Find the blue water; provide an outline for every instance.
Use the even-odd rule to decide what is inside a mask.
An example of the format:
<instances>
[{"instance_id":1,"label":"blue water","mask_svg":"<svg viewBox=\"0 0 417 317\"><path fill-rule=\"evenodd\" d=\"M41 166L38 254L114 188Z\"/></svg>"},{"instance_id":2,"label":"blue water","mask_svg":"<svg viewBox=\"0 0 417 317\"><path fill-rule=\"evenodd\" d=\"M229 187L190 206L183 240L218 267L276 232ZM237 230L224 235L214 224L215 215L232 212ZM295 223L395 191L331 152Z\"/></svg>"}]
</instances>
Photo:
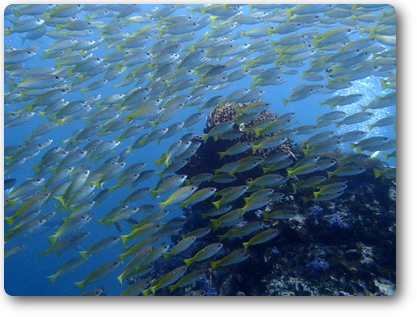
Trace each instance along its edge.
<instances>
[{"instance_id":1,"label":"blue water","mask_svg":"<svg viewBox=\"0 0 417 317\"><path fill-rule=\"evenodd\" d=\"M92 256L78 269L58 278L53 286L45 276L54 274L62 264L77 256L80 249L86 250L94 243L105 237L119 234L114 225L108 227L99 225L95 220L102 217L110 209L119 205L119 201L126 198L130 193L127 186L114 192L100 207L95 205L92 210L96 215L92 221L74 234L83 231L90 231L91 235L79 248L64 252L60 258L55 254L48 254L40 260L37 254L51 246L45 237L52 235L62 223L60 219L63 214L57 213L54 218L36 233L23 237L10 239L6 247L22 244L28 245L28 250L5 261L5 291L11 295L63 295L76 296L81 293L73 283L82 280L99 265L117 259L117 255L121 253L120 243L106 251ZM301 72L309 68L309 64L307 60L306 66L296 69L300 72L295 75L280 75L287 80L284 84L277 86L265 86L258 88L267 91L261 100L273 104L269 110L278 114L295 111L297 115L293 120L293 127L309 124L316 124L316 116L330 111L329 105L319 107L319 102L330 98L334 94L317 94L297 102L291 102L285 108L281 99L291 96L290 89L300 84L328 83L326 79L321 82L311 82L301 81ZM163 154L171 144L185 134L191 132L202 135L205 124L205 118L196 124L167 139L162 140L160 144L153 142L142 148L134 150L125 160L127 166L139 162L148 162L146 169L162 170L152 163ZM342 107L349 115L361 110L359 105L366 105L377 97L386 94L392 90L381 91L378 77L372 76L355 82L352 88L338 91L337 95L348 95L354 93L362 93L367 96L358 103ZM54 60L47 59L41 60L42 51L47 49L57 41L44 35L40 41L26 40L24 44L16 33L6 37L4 45L16 48L24 48L30 45L38 45L39 49L35 57L24 63L25 67L32 69L42 66L55 67ZM391 107L377 110L373 119L365 123L339 127L338 134L356 130L369 131L368 136L384 135L390 138L397 138L392 126L376 128L370 132L366 126L384 117L397 114L395 105ZM36 115L27 122L17 127L5 129L5 146L24 143L27 135L31 134L35 128L46 122L47 118ZM99 89L82 95L79 89L66 94L65 101L73 101L100 94L102 100L109 95L124 92L132 88L133 84L116 89L112 86L121 81L121 76ZM103 286L105 292L118 296L126 287L126 283L122 289L115 277L123 271L123 264L116 271L93 285L87 285L84 291ZM78 120L42 136L41 140L54 139L51 147L60 145L59 141L64 140L76 129L86 127L85 121ZM32 166L40 162L43 152L8 176L18 179L18 185L35 175ZM224 89L208 91L204 96L207 100L216 95L226 96L240 88L249 87L252 82L250 75ZM197 110L195 106L188 109L182 109L176 117L158 127L166 127L175 122L183 121ZM148 204L162 201L167 198L168 194L154 200L148 195L131 205ZM151 179L139 184L134 190L143 187L154 187L159 178L155 174ZM115 150L115 156L133 143L136 137L121 142ZM94 52L94 56L102 57L116 50L107 51L102 45ZM53 211L57 201L52 200L42 208L43 212ZM5 111L14 111L22 107L24 102L5 106ZM164 221L183 214L178 206ZM233 32L231 36L240 30L249 30L258 26L242 25ZM100 137L104 142L113 139L114 135L120 135L123 130L116 133ZM175 14L190 14L186 7L175 10ZM237 38L233 44L252 42L247 38ZM308 139L311 135L294 137L295 143ZM95 39L99 37L97 30L93 29L94 34L81 39ZM83 89L99 78L100 74L83 84ZM91 171L103 163L109 156L95 164L91 162ZM105 184L105 188L116 185L118 179L113 179ZM205 28L198 31L196 40L210 29ZM396 166L396 158L391 158L386 162L391 166ZM122 27L127 32L135 32L135 26ZM129 234L130 228L123 223L123 234ZM282 36L275 34L269 39L278 41ZM319 131L335 130L333 125ZM245 14L249 13L248 6L244 6L242 10ZM151 40L145 45L148 49L155 42ZM77 18L84 19L85 12L81 12ZM325 28L315 28L321 33L328 30ZM144 10L151 5L140 5L141 9ZM184 94L190 93L188 89L177 93ZM361 35L355 34L351 39L357 39ZM5 19L5 26L13 25ZM255 58L260 54L255 53L249 56ZM265 68L273 66L272 64L261 66ZM210 109L202 110L208 115ZM5 83L5 91L10 90ZM146 86L147 80L140 86ZM345 144L344 151L349 150ZM223 57L222 61L226 61L227 57ZM307 31L309 27L300 30ZM49 173L45 178L51 177ZM88 164L84 161L81 165Z\"/></svg>"}]
</instances>

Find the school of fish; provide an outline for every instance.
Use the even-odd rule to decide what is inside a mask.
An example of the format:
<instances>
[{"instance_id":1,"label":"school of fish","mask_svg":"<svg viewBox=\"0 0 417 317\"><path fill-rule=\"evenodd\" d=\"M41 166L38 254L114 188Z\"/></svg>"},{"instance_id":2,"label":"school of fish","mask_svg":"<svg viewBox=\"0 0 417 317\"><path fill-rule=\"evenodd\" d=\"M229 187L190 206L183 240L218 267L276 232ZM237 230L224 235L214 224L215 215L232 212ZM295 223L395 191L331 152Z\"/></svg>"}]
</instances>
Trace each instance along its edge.
<instances>
[{"instance_id":1,"label":"school of fish","mask_svg":"<svg viewBox=\"0 0 417 317\"><path fill-rule=\"evenodd\" d=\"M396 11L391 5L269 4L237 5L224 4L216 5L62 4L9 5L5 11L5 40L12 38L21 41L20 47L5 46L4 57L5 81L4 112L5 144L5 260L33 247L30 242L16 245L15 239L28 239L49 222L60 221L44 235L51 245L33 261L39 261L48 256L56 256L59 269L47 277L53 284L63 275L76 270L85 278L67 287L78 288L84 296L97 296L103 293L102 280L108 276L121 282L120 295L159 295L162 289L173 291L193 284L208 270L249 261L251 246L271 241L280 233L272 227L266 228L261 220L238 226L245 214L263 210L263 219L285 220L297 216L298 210L290 209L269 210L270 203L284 199L278 188L292 177L299 177L300 183L292 185L296 196L298 188L313 188L312 196L302 198L305 203L338 199L349 186L344 179L365 172L359 163L382 151L386 160L396 156L396 140L382 135L369 137L367 131L396 125L396 116L390 115L370 124L375 113L396 105ZM236 139L230 128L237 124L243 133L275 134L257 141L237 143L226 151L212 155L231 156L248 151L249 157L225 165L212 174L204 173L191 178L174 173L186 165L201 143L192 141L194 134L191 130L219 103L253 103L239 110L237 120L219 123L207 133L194 131L205 139ZM375 75L381 81L382 93L369 103L361 105L354 114L348 116L343 107L360 101L364 94L334 95L319 104L330 109L317 118L317 125L297 125L293 119L297 112L309 110L292 106L316 94L332 94L352 86L353 82ZM172 210L211 200L213 208L201 216L207 220L207 226L192 232L181 230L186 217L165 218ZM256 150L276 147L292 136L302 136L305 158L297 162L287 153L279 153L266 159L256 156ZM190 258L183 258L183 265L166 272L152 270L156 261L166 261L190 248L198 240L209 241ZM287 78L301 73L301 84L290 91L277 90L276 105L260 101L265 93L262 87L279 87ZM263 120L248 129L243 124L266 109L291 110L275 119ZM254 168L261 165L264 175L245 184L233 185L235 174ZM32 122L35 117L42 120L22 144L14 144L10 137ZM345 144L354 152L340 160L320 159L319 153L335 150ZM164 148L163 155L154 162L147 160L147 145L152 143ZM104 239L95 239L95 233L82 230L92 221L99 221L101 232L110 232ZM119 249L119 258L103 263L96 254L111 249ZM241 239L241 247L220 258L216 254L223 248L228 250L229 239ZM338 127L365 122L367 129L338 133ZM396 178L395 166L382 170L374 170L375 177ZM34 175L25 180L14 175L26 164L34 169ZM72 251L76 257L64 263L55 254ZM184 238L175 245L161 242L178 233ZM83 271L82 266L88 258L97 264L93 271ZM124 197L116 207L108 208L116 192ZM208 261L205 270L193 270L193 262ZM40 51L36 41L52 41L48 49ZM177 115L185 110L192 113L185 121L177 121ZM54 131L67 131L67 139L54 139ZM245 207L233 209L234 201L244 198ZM236 86L233 93L225 95L216 91ZM308 176L317 171L325 171L336 166L324 176ZM248 87L241 86L242 79L252 78L252 84ZM153 204L140 203L144 196L154 198ZM227 184L232 185L218 192L216 184ZM204 295L204 291L192 290L187 295ZM36 68L26 66L32 60L38 60ZM78 253L76 248L82 244L88 248ZM134 158L135 164L126 163L128 156ZM210 186L198 187L202 182L209 182ZM104 46L106 54L96 53ZM96 94L98 88L109 93Z\"/></svg>"}]
</instances>

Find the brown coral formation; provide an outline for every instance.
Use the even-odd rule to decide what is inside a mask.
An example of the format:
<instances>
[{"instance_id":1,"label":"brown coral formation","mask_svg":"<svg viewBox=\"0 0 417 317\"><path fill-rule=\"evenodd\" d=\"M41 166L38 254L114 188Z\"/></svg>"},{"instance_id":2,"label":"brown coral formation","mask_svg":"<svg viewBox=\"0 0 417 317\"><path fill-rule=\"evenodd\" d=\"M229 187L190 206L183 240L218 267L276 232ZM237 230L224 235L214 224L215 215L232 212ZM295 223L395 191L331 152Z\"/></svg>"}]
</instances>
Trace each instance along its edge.
<instances>
[{"instance_id":1,"label":"brown coral formation","mask_svg":"<svg viewBox=\"0 0 417 317\"><path fill-rule=\"evenodd\" d=\"M219 168L227 163L234 162L243 158L254 155L266 158L278 152L291 152L292 141L290 138L283 144L277 147L263 150L262 148L253 153L251 149L242 153L230 156L226 156L221 159L218 153L225 151L230 147L239 142L251 142L272 136L272 134L262 134L256 137L254 132L244 133L240 137L230 140L226 140L218 139L216 142L211 136L205 144L200 136L195 136L193 141L197 141L202 143L195 155L191 158L189 163L176 173L183 174L187 174L189 178L202 173L214 173L214 170ZM237 109L241 109L252 104L252 102L240 104L227 103L224 105L218 105L212 109L207 119L205 133L207 133L216 125L226 121L234 121L238 115ZM258 166L253 169L246 172L236 173L237 180L234 183L224 184L224 187L237 185L246 183L247 179L251 180L263 175L262 167ZM254 118L242 124L235 124L231 130L242 130L242 128L249 128L256 123L265 119L276 119L278 115L268 110L264 110ZM220 188L222 184L218 184Z\"/></svg>"}]
</instances>

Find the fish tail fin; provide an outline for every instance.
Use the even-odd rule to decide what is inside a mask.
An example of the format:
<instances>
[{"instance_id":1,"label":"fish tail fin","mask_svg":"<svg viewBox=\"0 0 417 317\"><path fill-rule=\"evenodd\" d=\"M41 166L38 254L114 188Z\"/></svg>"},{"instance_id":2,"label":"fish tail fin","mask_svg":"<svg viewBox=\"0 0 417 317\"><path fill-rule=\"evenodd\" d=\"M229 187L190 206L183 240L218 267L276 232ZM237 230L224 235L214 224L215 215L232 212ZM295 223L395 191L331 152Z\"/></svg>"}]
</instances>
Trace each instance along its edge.
<instances>
[{"instance_id":1,"label":"fish tail fin","mask_svg":"<svg viewBox=\"0 0 417 317\"><path fill-rule=\"evenodd\" d=\"M314 37L314 41L313 39L312 44L315 46L313 47L317 47L319 45L319 41L318 36L312 36Z\"/></svg>"},{"instance_id":2,"label":"fish tail fin","mask_svg":"<svg viewBox=\"0 0 417 317\"><path fill-rule=\"evenodd\" d=\"M12 235L13 234L5 234L4 237L4 241L7 242Z\"/></svg>"},{"instance_id":3,"label":"fish tail fin","mask_svg":"<svg viewBox=\"0 0 417 317\"><path fill-rule=\"evenodd\" d=\"M85 262L88 256L88 251L79 251L79 253L83 259Z\"/></svg>"},{"instance_id":4,"label":"fish tail fin","mask_svg":"<svg viewBox=\"0 0 417 317\"><path fill-rule=\"evenodd\" d=\"M244 130L247 136L248 135L251 133L252 129L250 128L244 128Z\"/></svg>"},{"instance_id":5,"label":"fish tail fin","mask_svg":"<svg viewBox=\"0 0 417 317\"><path fill-rule=\"evenodd\" d=\"M151 189L150 193L154 200L157 196L158 194L158 193L155 189Z\"/></svg>"},{"instance_id":6,"label":"fish tail fin","mask_svg":"<svg viewBox=\"0 0 417 317\"><path fill-rule=\"evenodd\" d=\"M289 100L289 99L282 98L284 105L285 106L288 104Z\"/></svg>"},{"instance_id":7,"label":"fish tail fin","mask_svg":"<svg viewBox=\"0 0 417 317\"><path fill-rule=\"evenodd\" d=\"M287 8L286 11L286 21L287 23L290 22L290 19L293 12L293 9L289 8Z\"/></svg>"},{"instance_id":8,"label":"fish tail fin","mask_svg":"<svg viewBox=\"0 0 417 317\"><path fill-rule=\"evenodd\" d=\"M152 291L153 297L155 295L157 288L156 286L152 286L154 287L150 287L150 290Z\"/></svg>"},{"instance_id":9,"label":"fish tail fin","mask_svg":"<svg viewBox=\"0 0 417 317\"><path fill-rule=\"evenodd\" d=\"M13 224L14 220L15 220L15 216L11 216L11 217L4 218L4 219L7 223L9 225Z\"/></svg>"},{"instance_id":10,"label":"fish tail fin","mask_svg":"<svg viewBox=\"0 0 417 317\"><path fill-rule=\"evenodd\" d=\"M103 224L105 220L103 219L99 219L97 220L100 225L104 225Z\"/></svg>"},{"instance_id":11,"label":"fish tail fin","mask_svg":"<svg viewBox=\"0 0 417 317\"><path fill-rule=\"evenodd\" d=\"M220 204L220 201L215 201L217 202L212 202L213 204L217 209L218 210L219 210L221 202Z\"/></svg>"},{"instance_id":12,"label":"fish tail fin","mask_svg":"<svg viewBox=\"0 0 417 317\"><path fill-rule=\"evenodd\" d=\"M77 287L81 290L79 291L82 292L85 286L85 281L79 281L81 282L77 282L73 283L78 286Z\"/></svg>"},{"instance_id":13,"label":"fish tail fin","mask_svg":"<svg viewBox=\"0 0 417 317\"><path fill-rule=\"evenodd\" d=\"M380 170L374 168L373 170L375 178L375 179L380 177L382 175L381 172L382 171L378 171Z\"/></svg>"},{"instance_id":14,"label":"fish tail fin","mask_svg":"<svg viewBox=\"0 0 417 317\"><path fill-rule=\"evenodd\" d=\"M122 263L123 261L124 263L125 258L126 260L127 255L125 253L118 255L118 256Z\"/></svg>"},{"instance_id":15,"label":"fish tail fin","mask_svg":"<svg viewBox=\"0 0 417 317\"><path fill-rule=\"evenodd\" d=\"M96 181L91 182L97 187L95 188L98 188L99 189L101 185L100 182L100 180Z\"/></svg>"},{"instance_id":16,"label":"fish tail fin","mask_svg":"<svg viewBox=\"0 0 417 317\"><path fill-rule=\"evenodd\" d=\"M117 279L120 283L121 286L123 286L123 273L117 277Z\"/></svg>"},{"instance_id":17,"label":"fish tail fin","mask_svg":"<svg viewBox=\"0 0 417 317\"><path fill-rule=\"evenodd\" d=\"M8 164L12 163L13 161L13 156L6 156L5 158Z\"/></svg>"},{"instance_id":18,"label":"fish tail fin","mask_svg":"<svg viewBox=\"0 0 417 317\"><path fill-rule=\"evenodd\" d=\"M165 159L164 155L159 158L160 159L154 160L154 162L159 168L163 163L164 163Z\"/></svg>"},{"instance_id":19,"label":"fish tail fin","mask_svg":"<svg viewBox=\"0 0 417 317\"><path fill-rule=\"evenodd\" d=\"M120 237L122 244L123 246L129 238L129 236L127 235L121 235Z\"/></svg>"},{"instance_id":20,"label":"fish tail fin","mask_svg":"<svg viewBox=\"0 0 417 317\"><path fill-rule=\"evenodd\" d=\"M327 172L328 174L328 179L329 179L333 176L334 172L327 171L329 172Z\"/></svg>"},{"instance_id":21,"label":"fish tail fin","mask_svg":"<svg viewBox=\"0 0 417 317\"><path fill-rule=\"evenodd\" d=\"M218 227L217 220L218 219L210 219L210 221L212 224L213 231L216 231Z\"/></svg>"},{"instance_id":22,"label":"fish tail fin","mask_svg":"<svg viewBox=\"0 0 417 317\"><path fill-rule=\"evenodd\" d=\"M246 252L249 245L249 242L245 242L247 243L243 243L243 245Z\"/></svg>"},{"instance_id":23,"label":"fish tail fin","mask_svg":"<svg viewBox=\"0 0 417 317\"><path fill-rule=\"evenodd\" d=\"M256 137L259 137L261 133L261 129L259 128L255 128L251 131L253 131Z\"/></svg>"},{"instance_id":24,"label":"fish tail fin","mask_svg":"<svg viewBox=\"0 0 417 317\"><path fill-rule=\"evenodd\" d=\"M9 79L6 79L6 81L9 87L10 91L14 91L16 89L17 85L17 84Z\"/></svg>"},{"instance_id":25,"label":"fish tail fin","mask_svg":"<svg viewBox=\"0 0 417 317\"><path fill-rule=\"evenodd\" d=\"M305 70L306 71L302 71L301 76L301 80L304 80L305 78L308 74L309 73Z\"/></svg>"},{"instance_id":26,"label":"fish tail fin","mask_svg":"<svg viewBox=\"0 0 417 317\"><path fill-rule=\"evenodd\" d=\"M191 259L185 259L183 260L185 263L187 268L189 266L193 263L193 260Z\"/></svg>"},{"instance_id":27,"label":"fish tail fin","mask_svg":"<svg viewBox=\"0 0 417 317\"><path fill-rule=\"evenodd\" d=\"M165 261L170 257L170 254L168 253L164 253L162 254Z\"/></svg>"},{"instance_id":28,"label":"fish tail fin","mask_svg":"<svg viewBox=\"0 0 417 317\"><path fill-rule=\"evenodd\" d=\"M65 198L62 196L55 196L53 197L61 203L61 205L65 205Z\"/></svg>"},{"instance_id":29,"label":"fish tail fin","mask_svg":"<svg viewBox=\"0 0 417 317\"><path fill-rule=\"evenodd\" d=\"M212 269L214 269L219 265L219 261L210 261L210 265Z\"/></svg>"},{"instance_id":30,"label":"fish tail fin","mask_svg":"<svg viewBox=\"0 0 417 317\"><path fill-rule=\"evenodd\" d=\"M53 286L55 282L57 276L55 275L50 275L52 276L47 276L47 277L50 281L52 284Z\"/></svg>"},{"instance_id":31,"label":"fish tail fin","mask_svg":"<svg viewBox=\"0 0 417 317\"><path fill-rule=\"evenodd\" d=\"M55 244L55 243L57 239L56 235L51 235L53 236L50 236L46 238L50 244L53 244L51 245Z\"/></svg>"}]
</instances>

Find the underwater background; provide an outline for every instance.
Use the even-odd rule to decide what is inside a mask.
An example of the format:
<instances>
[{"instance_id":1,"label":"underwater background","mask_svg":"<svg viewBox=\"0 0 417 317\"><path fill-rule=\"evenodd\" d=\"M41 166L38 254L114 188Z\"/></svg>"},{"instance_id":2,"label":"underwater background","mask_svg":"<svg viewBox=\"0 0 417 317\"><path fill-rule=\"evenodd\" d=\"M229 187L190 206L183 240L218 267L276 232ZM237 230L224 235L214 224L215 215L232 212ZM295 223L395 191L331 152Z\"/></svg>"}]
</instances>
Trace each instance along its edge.
<instances>
[{"instance_id":1,"label":"underwater background","mask_svg":"<svg viewBox=\"0 0 417 317\"><path fill-rule=\"evenodd\" d=\"M171 295L182 295L189 291L203 290L205 295L299 295L391 295L395 289L396 262L395 255L395 223L396 215L395 178L382 176L375 179L373 168L381 170L396 166L395 156L385 160L382 154L391 154L395 149L381 150L374 161L366 166L366 173L347 177L348 186L343 196L328 201L303 203L301 197L312 194L312 190L304 192L294 192L291 186L281 185L276 191L285 193L285 199L277 203L277 207L297 206L298 216L282 220L268 220L268 225L278 230L278 236L264 244L248 247L250 257L241 263L211 269L208 260L193 263L185 274L204 269L204 276L189 287L176 289ZM18 245L26 245L27 249L5 261L5 290L10 295L27 296L79 296L80 291L74 283L81 281L102 264L115 260L124 252L120 242L105 251L92 255L77 269L57 278L53 285L46 277L55 274L62 265L103 238L121 235L115 225L100 225L96 220L115 207L131 193L126 186L115 191L99 206L95 204L89 212L95 212L94 219L77 231L69 233L67 238L84 231L90 232L89 237L78 246L65 252L60 256L54 253L39 257L39 253L49 248L50 244L45 238L54 234L63 223L61 218L70 214L53 208L60 203L53 199L41 207L42 213L57 211L55 215L36 231L19 237L11 237L5 245L5 249ZM305 60L305 66L292 68L282 65L283 74L278 75L286 80L283 84L255 87L266 91L259 99L271 104L268 110L279 115L289 112L296 112L290 128L317 124L316 115L321 116L331 111L328 105L319 106L319 102L335 96L365 95L359 102L336 108L350 115L361 111L360 105L368 105L378 96L383 96L396 91L390 88L382 90L380 79L389 77L371 75L353 82L351 87L325 94L317 93L284 106L282 98L289 98L299 84L317 84L301 79L301 73L309 69L310 61L314 63L316 56ZM213 107L201 110L206 114L201 120L158 143L154 141L132 151L124 160L127 167L139 162L147 162L146 169L163 170L153 163L166 152L171 144L187 133L202 135L206 126L206 119ZM339 134L358 130L368 132L366 138L380 136L395 140L396 134L392 125L374 128L370 132L367 125L396 114L396 107L394 103L389 107L375 109L372 120L357 124L325 127L318 131L332 130ZM70 88L64 99L70 102L101 94L100 100L117 93L125 93L136 85L143 87L151 84L147 76L139 83L133 82L126 86L114 88L133 67L127 67L123 75L96 90L81 91L102 74L74 89ZM5 36L5 47L26 48L30 45L38 46L35 57L24 61L24 68L55 67L57 60L40 58L57 40L44 35L36 41L21 39L17 33ZM217 236L211 233L182 253L167 261L160 258L154 263L155 268L144 277L157 278L183 265L182 259L190 258L207 245L218 242ZM184 215L188 218L179 233L186 234L200 227L210 226L210 222L198 216L212 208L210 199L182 209L178 205L163 219L164 223L171 219ZM48 114L44 117L36 113L30 120L14 127L5 128L5 147L24 143L34 130L53 117ZM122 287L116 277L123 272L127 260L112 273L91 285L87 284L84 291L102 288L101 294L118 295L129 286L125 280ZM85 120L77 119L42 136L37 142L53 139L51 146L67 146L59 142L67 139L73 132L87 126ZM18 186L35 175L32 167L39 163L46 150L4 177L15 178ZM255 80L249 75L225 88L206 91L206 100L219 95L227 96L239 89L249 87ZM79 162L75 166L90 165L91 172L112 155L119 155L128 146L132 146L141 133L153 131L151 126L134 137L121 141L113 154L109 153L97 163L85 161ZM221 252L209 261L220 260L249 240L252 236L225 241ZM233 45L249 43L257 39L233 35L242 31L249 32L263 23L252 25L242 24L225 37L234 38ZM198 110L193 106L188 108L182 107L175 117L157 126L163 128L186 119ZM294 134L292 138L291 151L299 161L305 155L296 145L312 136ZM130 205L136 206L159 203L170 197L167 193L153 199L149 194ZM36 100L17 101L5 104L5 112L16 112ZM24 72L13 76L6 70L5 92L13 90L6 81L19 83L24 77ZM343 24L326 27L314 24L300 29L298 33L314 30L324 33ZM106 51L105 40L93 53L93 57L103 57L117 50L113 46ZM76 15L80 21L105 7L85 9L81 6ZM191 165L186 165L184 171L191 175L213 172L212 165L193 171ZM181 235L164 236L157 246L164 242L170 244L170 251L181 239ZM196 38L182 43L181 49L197 41L204 33L213 29L206 27L196 32ZM110 141L125 130L120 130L103 136L96 134L90 138ZM218 159L215 152L205 149L206 143L201 143L199 157L213 155L213 162ZM137 186L155 188L159 177L155 175ZM263 206L245 214L246 222L263 220L255 212ZM11 7L5 16L5 26L13 27L15 18ZM162 36L156 30L143 50L148 50ZM275 8L266 12L271 18L287 12L287 8ZM172 15L192 13L186 6L176 8ZM163 97L189 94L191 90L175 90ZM123 32L136 32L138 25L123 25ZM122 222L122 235L128 235L131 229L128 222ZM392 7L387 6L371 12L377 15L391 11ZM104 188L115 186L119 180L115 177L105 183ZM131 14L138 15L156 5L140 5L140 11ZM93 34L82 39L97 39L100 35L96 28L92 28ZM268 39L276 41L290 34L274 34ZM95 22L106 22L114 20L114 16L91 20ZM352 42L365 35L358 32L348 37ZM252 50L246 57L256 59L262 54ZM341 151L326 154L325 158L339 158ZM339 148L346 153L350 151L349 142L345 142ZM170 295L169 288L158 290L157 295ZM251 13L247 4L238 9L245 14ZM74 79L64 72L68 87ZM284 72L294 68L298 74L291 75ZM212 148L218 146L209 139L206 144ZM266 69L276 65L270 63L259 66ZM377 42L388 50L396 47ZM280 22L266 22L265 25L278 26ZM5 216L11 216L14 212L12 205ZM192 18L203 16L196 10ZM93 102L93 110L84 117L90 116L97 107ZM54 30L58 25L47 26L47 30ZM316 83L327 85L327 79ZM312 175L301 175L299 181ZM5 224L5 231L14 227ZM238 208L242 207L242 201L236 202ZM23 94L34 89L22 89ZM279 174L287 176L284 168ZM365 28L370 23L361 22ZM225 62L229 57L225 56L221 61ZM87 145L85 139L80 148ZM35 189L27 195L36 194ZM371 155L376 151L364 152ZM202 66L206 60L195 66ZM51 174L44 176L47 181ZM95 188L96 195L101 189Z\"/></svg>"}]
</instances>

